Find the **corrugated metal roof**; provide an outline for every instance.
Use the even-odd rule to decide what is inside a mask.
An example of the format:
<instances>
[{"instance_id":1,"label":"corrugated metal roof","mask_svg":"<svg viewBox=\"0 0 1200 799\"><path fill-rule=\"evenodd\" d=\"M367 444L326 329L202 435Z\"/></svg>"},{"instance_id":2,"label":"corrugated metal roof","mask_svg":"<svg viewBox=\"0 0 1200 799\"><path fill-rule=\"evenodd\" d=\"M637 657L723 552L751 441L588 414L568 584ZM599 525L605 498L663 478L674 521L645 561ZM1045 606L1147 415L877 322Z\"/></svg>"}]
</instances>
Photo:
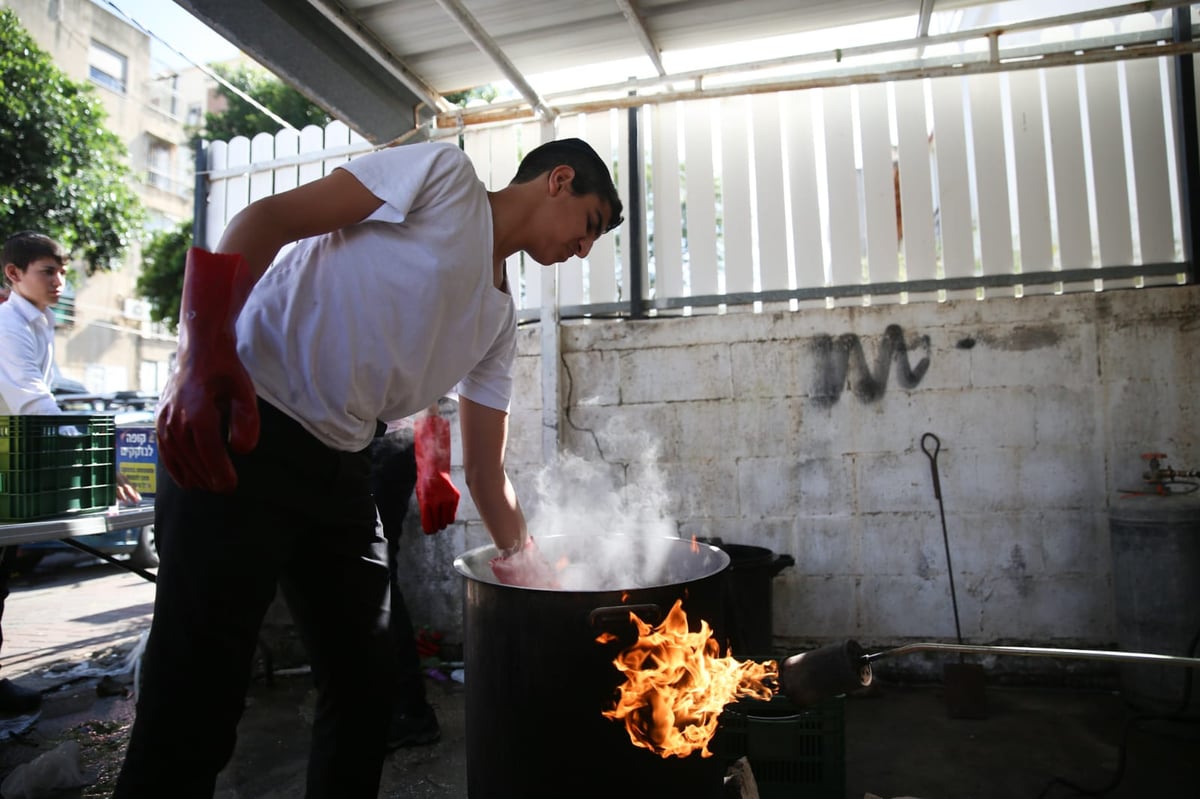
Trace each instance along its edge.
<instances>
[{"instance_id":1,"label":"corrugated metal roof","mask_svg":"<svg viewBox=\"0 0 1200 799\"><path fill-rule=\"evenodd\" d=\"M509 82L534 110L545 112L544 93L562 89L550 86L554 78L567 78L567 87L578 89L682 73L696 84L696 51L709 48L699 60L705 70L778 58L794 38L820 31L825 34L794 45L799 53L863 45L863 31L875 43L918 40L931 31L948 30L946 17L965 9L975 23L1003 27L1024 18L1116 8L1135 10L1187 5L1166 0L1138 4L1113 0L759 0L175 0L179 4L373 141L387 141L412 131L421 120L447 107L441 95L485 85ZM783 51L767 48L783 42Z\"/></svg>"},{"instance_id":2,"label":"corrugated metal roof","mask_svg":"<svg viewBox=\"0 0 1200 799\"><path fill-rule=\"evenodd\" d=\"M909 26L897 24L894 39L917 37L916 20L923 0L663 0L639 0L631 5L653 44L664 53L745 42L783 35L909 17ZM624 59L644 59L642 75L654 73L632 24L614 0L458 0L520 72L527 76L595 64L605 64ZM375 35L383 45L443 94L496 82L505 78L491 58L473 43L438 0L343 0L342 5ZM925 0L939 11L987 4L976 0ZM627 75L613 75L596 82L621 79Z\"/></svg>"}]
</instances>

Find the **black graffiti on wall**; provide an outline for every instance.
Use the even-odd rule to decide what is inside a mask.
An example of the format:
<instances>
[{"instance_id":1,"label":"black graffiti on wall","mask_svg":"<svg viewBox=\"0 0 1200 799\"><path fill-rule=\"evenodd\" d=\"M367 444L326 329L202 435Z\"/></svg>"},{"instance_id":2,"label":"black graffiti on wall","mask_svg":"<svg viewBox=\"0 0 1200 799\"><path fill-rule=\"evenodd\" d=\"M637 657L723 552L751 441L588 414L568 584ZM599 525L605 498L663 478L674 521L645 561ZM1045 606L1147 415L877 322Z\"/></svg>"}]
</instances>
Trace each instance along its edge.
<instances>
[{"instance_id":1,"label":"black graffiti on wall","mask_svg":"<svg viewBox=\"0 0 1200 799\"><path fill-rule=\"evenodd\" d=\"M813 393L813 399L823 406L830 406L839 400L844 390L849 390L864 403L878 401L886 391L893 360L897 365L897 380L903 388L910 389L918 385L929 367L928 354L914 366L910 365L909 348L900 325L889 325L885 331L879 345L873 370L869 365L859 335L845 334L836 337L824 335L815 338L812 345L816 362L816 383ZM915 343L928 353L930 344L928 336L920 336Z\"/></svg>"}]
</instances>

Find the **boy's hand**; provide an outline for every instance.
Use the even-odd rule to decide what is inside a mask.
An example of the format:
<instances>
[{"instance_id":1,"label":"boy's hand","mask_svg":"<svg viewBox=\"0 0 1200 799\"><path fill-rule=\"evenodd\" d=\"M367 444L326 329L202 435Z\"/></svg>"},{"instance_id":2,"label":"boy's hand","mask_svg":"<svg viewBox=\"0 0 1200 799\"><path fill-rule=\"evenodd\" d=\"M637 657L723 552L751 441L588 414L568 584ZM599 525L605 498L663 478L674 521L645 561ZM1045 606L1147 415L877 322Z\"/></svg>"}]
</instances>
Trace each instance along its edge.
<instances>
[{"instance_id":1,"label":"boy's hand","mask_svg":"<svg viewBox=\"0 0 1200 799\"><path fill-rule=\"evenodd\" d=\"M141 500L141 495L124 474L117 471L116 478L116 497L119 503L130 505L137 505Z\"/></svg>"},{"instance_id":2,"label":"boy's hand","mask_svg":"<svg viewBox=\"0 0 1200 799\"><path fill-rule=\"evenodd\" d=\"M244 262L240 255L211 253L194 247L188 253L180 318L181 333L176 373L172 375L157 410L157 430L161 462L178 484L185 488L198 488L215 492L231 492L238 480L226 446L239 453L250 452L258 442L259 420L253 383L237 356L234 323L245 297Z\"/></svg>"},{"instance_id":3,"label":"boy's hand","mask_svg":"<svg viewBox=\"0 0 1200 799\"><path fill-rule=\"evenodd\" d=\"M502 584L514 586L534 588L561 588L556 570L541 554L531 536L526 538L523 547L517 552L507 557L497 557L491 560L490 564L495 575Z\"/></svg>"}]
</instances>

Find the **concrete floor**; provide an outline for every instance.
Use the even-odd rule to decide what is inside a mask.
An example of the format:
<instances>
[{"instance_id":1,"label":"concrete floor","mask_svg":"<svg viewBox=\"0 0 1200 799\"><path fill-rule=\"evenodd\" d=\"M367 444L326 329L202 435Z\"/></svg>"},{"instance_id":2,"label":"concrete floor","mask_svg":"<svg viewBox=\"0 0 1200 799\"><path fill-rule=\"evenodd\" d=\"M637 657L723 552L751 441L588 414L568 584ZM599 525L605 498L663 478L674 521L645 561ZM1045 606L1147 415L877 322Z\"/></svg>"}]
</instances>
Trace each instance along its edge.
<instances>
[{"instance_id":1,"label":"concrete floor","mask_svg":"<svg viewBox=\"0 0 1200 799\"><path fill-rule=\"evenodd\" d=\"M842 793L805 792L802 787L782 795L861 798L870 793L882 797L912 796L927 799L998 799L1077 796L1076 789L1098 790L1111 784L1120 763L1120 740L1133 714L1119 696L1109 693L989 687L989 716L981 720L948 719L939 686L883 686L871 695L845 699L845 785ZM305 679L280 679L273 688L257 685L243 723L238 751L220 782L219 799L299 796L306 741L302 723L312 702ZM463 688L447 682L430 686L443 731L443 740L432 746L394 752L386 763L380 796L390 799L457 799L467 796ZM1143 723L1129 728L1122 779L1106 797L1192 796L1200 781L1200 724Z\"/></svg>"},{"instance_id":2,"label":"concrete floor","mask_svg":"<svg viewBox=\"0 0 1200 799\"><path fill-rule=\"evenodd\" d=\"M948 719L939 686L884 685L869 695L845 699L844 791L805 791L802 785L774 796L860 799L867 795L929 799L998 799L1075 796L1110 785L1121 765L1121 739L1134 713L1113 693L1001 687L988 687L989 716L981 720ZM278 676L272 685L257 680L249 696L234 757L219 779L216 799L288 799L301 796L313 697L306 675ZM133 709L129 698L97 696L95 679L79 681L48 696L42 718L31 735L4 747L3 771L68 738L81 742L91 785L61 797L106 797L119 766ZM442 726L442 739L434 745L396 751L387 758L379 796L388 799L460 799L467 796L464 690L457 682L430 682L430 693ZM1200 724L1140 723L1128 728L1122 777L1106 797L1193 796L1200 779Z\"/></svg>"},{"instance_id":3,"label":"concrete floor","mask_svg":"<svg viewBox=\"0 0 1200 799\"><path fill-rule=\"evenodd\" d=\"M845 699L844 789L830 793L805 791L802 786L774 795L793 797L919 797L923 799L1057 799L1104 787L1121 771L1120 781L1104 797L1195 796L1200 778L1200 724L1140 721L1117 693L987 685L988 717L978 720L948 719L940 685L892 685L880 668L875 691ZM37 647L23 653L20 629L5 645L7 656L27 665L24 674L6 667L5 674L47 692L42 714L28 728L0 742L0 778L67 739L79 742L88 785L55 796L71 799L108 796L123 750L134 707L120 689L131 681L122 657L134 644L138 627L129 625L130 614L145 614L145 590L111 567L95 565L89 572L16 586L17 613L37 626ZM306 674L277 675L272 685L257 679L250 693L235 755L218 782L217 799L290 799L301 796L313 697ZM430 697L438 712L443 734L436 745L393 752L386 762L379 796L388 799L461 799L467 796L464 687L446 678L429 682ZM68 636L84 602L91 636L79 646L50 640L48 631L59 624ZM672 795L660 785L646 792L657 799ZM36 655L52 650L56 664L48 666ZM536 742L531 742L531 762L536 762Z\"/></svg>"}]
</instances>

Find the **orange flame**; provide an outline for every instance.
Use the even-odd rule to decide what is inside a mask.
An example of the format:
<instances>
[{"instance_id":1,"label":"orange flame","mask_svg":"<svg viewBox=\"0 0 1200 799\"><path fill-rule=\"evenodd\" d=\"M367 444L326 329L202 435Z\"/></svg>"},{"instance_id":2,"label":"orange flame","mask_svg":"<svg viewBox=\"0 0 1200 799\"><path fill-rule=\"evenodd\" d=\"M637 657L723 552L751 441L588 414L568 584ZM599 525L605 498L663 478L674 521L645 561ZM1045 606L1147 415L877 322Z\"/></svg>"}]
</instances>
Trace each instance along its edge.
<instances>
[{"instance_id":1,"label":"orange flame","mask_svg":"<svg viewBox=\"0 0 1200 799\"><path fill-rule=\"evenodd\" d=\"M774 692L764 681L778 677L778 667L775 661L760 663L719 656L720 648L707 622L701 620L699 632L689 632L686 615L678 599L661 625L654 627L645 623L632 611L630 617L640 631L637 642L617 656L613 665L626 676L613 708L602 713L606 718L623 721L633 744L650 750L663 757L687 757L699 749L703 758L713 756L708 746L717 729L719 717L725 705L741 695L768 700Z\"/></svg>"}]
</instances>

